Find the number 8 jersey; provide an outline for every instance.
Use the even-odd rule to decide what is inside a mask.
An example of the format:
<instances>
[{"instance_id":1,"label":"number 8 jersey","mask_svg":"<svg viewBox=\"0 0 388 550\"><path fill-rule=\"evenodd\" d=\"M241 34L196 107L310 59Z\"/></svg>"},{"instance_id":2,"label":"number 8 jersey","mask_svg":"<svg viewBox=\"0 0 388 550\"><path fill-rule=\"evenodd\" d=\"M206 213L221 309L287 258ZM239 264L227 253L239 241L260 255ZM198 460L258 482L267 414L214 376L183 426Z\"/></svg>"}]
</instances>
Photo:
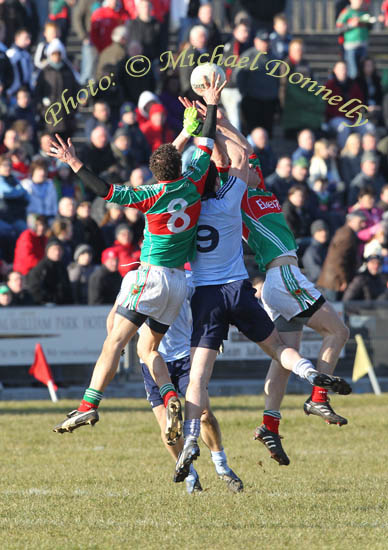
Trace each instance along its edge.
<instances>
[{"instance_id":1,"label":"number 8 jersey","mask_svg":"<svg viewBox=\"0 0 388 550\"><path fill-rule=\"evenodd\" d=\"M193 155L189 168L179 179L171 181L163 181L150 185L144 185L134 188L123 185L112 185L110 191L104 200L139 209L145 214L145 221L144 240L140 257L141 261L154 265L172 268L181 266L193 259L195 253L197 224L201 209L201 198L209 167L213 144L213 140L208 138L199 138L199 143Z\"/></svg>"}]
</instances>

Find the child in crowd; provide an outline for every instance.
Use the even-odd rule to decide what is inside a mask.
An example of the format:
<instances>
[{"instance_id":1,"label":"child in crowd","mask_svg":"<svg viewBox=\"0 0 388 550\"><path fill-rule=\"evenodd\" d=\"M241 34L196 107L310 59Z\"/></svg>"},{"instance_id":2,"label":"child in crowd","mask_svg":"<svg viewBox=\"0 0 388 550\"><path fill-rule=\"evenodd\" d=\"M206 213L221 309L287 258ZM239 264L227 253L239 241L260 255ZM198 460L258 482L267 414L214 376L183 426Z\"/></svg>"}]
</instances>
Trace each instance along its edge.
<instances>
[{"instance_id":1,"label":"child in crowd","mask_svg":"<svg viewBox=\"0 0 388 550\"><path fill-rule=\"evenodd\" d=\"M44 40L41 41L37 46L34 57L34 64L36 68L40 70L46 67L48 63L47 52L47 48L52 41L56 38L60 38L60 31L58 25L53 21L47 21L44 27L43 34Z\"/></svg>"},{"instance_id":2,"label":"child in crowd","mask_svg":"<svg viewBox=\"0 0 388 550\"><path fill-rule=\"evenodd\" d=\"M58 199L54 184L48 177L47 164L44 159L39 157L32 162L29 170L30 174L30 177L22 180L22 185L29 195L29 204L27 210L27 214L36 214L45 216L49 224L53 221L57 213L58 207L57 208Z\"/></svg>"},{"instance_id":3,"label":"child in crowd","mask_svg":"<svg viewBox=\"0 0 388 550\"><path fill-rule=\"evenodd\" d=\"M72 224L69 220L63 219L56 219L52 224L51 228L49 232L49 242L59 242L63 250L63 254L61 259L64 266L67 267L71 262L73 258L73 250L74 248L72 239L73 235L73 229Z\"/></svg>"},{"instance_id":4,"label":"child in crowd","mask_svg":"<svg viewBox=\"0 0 388 550\"><path fill-rule=\"evenodd\" d=\"M16 131L20 144L20 148L28 159L32 158L34 154L34 133L32 125L26 120L17 120L12 124L12 129Z\"/></svg>"},{"instance_id":5,"label":"child in crowd","mask_svg":"<svg viewBox=\"0 0 388 550\"><path fill-rule=\"evenodd\" d=\"M26 153L20 146L10 154L12 165L12 173L14 177L20 181L28 176L29 169L29 162Z\"/></svg>"},{"instance_id":6,"label":"child in crowd","mask_svg":"<svg viewBox=\"0 0 388 550\"><path fill-rule=\"evenodd\" d=\"M18 89L16 96L16 103L10 111L10 118L13 120L25 120L35 129L36 125L36 121L35 119L36 115L33 108L31 100L31 95L29 90L27 86L23 86Z\"/></svg>"},{"instance_id":7,"label":"child in crowd","mask_svg":"<svg viewBox=\"0 0 388 550\"><path fill-rule=\"evenodd\" d=\"M29 52L29 48L31 44L31 37L28 31L22 28L15 33L14 42L10 49L7 50L7 55L11 62L14 73L14 77L12 85L8 88L7 92L9 97L13 97L22 85L30 89L32 80L33 70L33 65L32 58Z\"/></svg>"},{"instance_id":8,"label":"child in crowd","mask_svg":"<svg viewBox=\"0 0 388 550\"><path fill-rule=\"evenodd\" d=\"M139 164L147 164L148 162L151 150L149 145L144 135L140 129L137 121L136 108L134 104L130 102L125 102L120 109L120 118L119 127L125 130L129 137L131 144L131 151L138 165Z\"/></svg>"},{"instance_id":9,"label":"child in crowd","mask_svg":"<svg viewBox=\"0 0 388 550\"><path fill-rule=\"evenodd\" d=\"M371 26L370 19L370 15L363 8L363 0L350 0L350 6L346 7L340 14L337 20L336 26L344 35L344 42L343 44L345 61L347 65L348 72L348 76L353 79L358 76L360 60L367 55L368 42L369 38L369 31Z\"/></svg>"},{"instance_id":10,"label":"child in crowd","mask_svg":"<svg viewBox=\"0 0 388 550\"><path fill-rule=\"evenodd\" d=\"M70 282L72 289L74 304L88 304L88 288L89 278L95 270L97 266L92 263L93 257L93 251L89 244L79 244L75 250L74 255L74 262L70 263L67 267Z\"/></svg>"},{"instance_id":11,"label":"child in crowd","mask_svg":"<svg viewBox=\"0 0 388 550\"><path fill-rule=\"evenodd\" d=\"M9 306L11 302L11 292L7 285L2 284L1 286L0 284L0 306L3 307Z\"/></svg>"},{"instance_id":12,"label":"child in crowd","mask_svg":"<svg viewBox=\"0 0 388 550\"><path fill-rule=\"evenodd\" d=\"M270 35L270 42L271 54L278 59L285 59L288 55L289 45L292 39L291 35L288 31L288 22L286 17L284 13L280 13L275 15L273 24L274 30Z\"/></svg>"},{"instance_id":13,"label":"child in crowd","mask_svg":"<svg viewBox=\"0 0 388 550\"><path fill-rule=\"evenodd\" d=\"M149 121L145 123L142 130L152 150L155 151L158 147L164 143L172 142L174 138L172 131L166 124L167 112L163 105L159 104L155 104L150 108L149 115Z\"/></svg>"}]
</instances>

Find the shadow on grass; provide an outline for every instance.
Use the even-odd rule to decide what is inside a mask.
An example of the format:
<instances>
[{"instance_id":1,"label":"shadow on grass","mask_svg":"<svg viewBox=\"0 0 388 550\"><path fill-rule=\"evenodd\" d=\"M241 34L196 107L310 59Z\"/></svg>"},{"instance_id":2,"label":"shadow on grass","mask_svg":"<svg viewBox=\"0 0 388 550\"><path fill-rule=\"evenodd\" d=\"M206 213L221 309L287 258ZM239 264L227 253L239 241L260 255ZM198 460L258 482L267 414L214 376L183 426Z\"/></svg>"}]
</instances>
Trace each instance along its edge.
<instances>
[{"instance_id":1,"label":"shadow on grass","mask_svg":"<svg viewBox=\"0 0 388 550\"><path fill-rule=\"evenodd\" d=\"M21 409L23 408L14 408L4 409L0 408L0 415L19 415L42 414L68 414L70 407L60 407L56 406L51 408L43 408L37 407ZM100 413L105 413L116 412L120 413L143 412L152 412L150 406L148 409L146 405L145 406L133 407L108 407L99 409Z\"/></svg>"},{"instance_id":2,"label":"shadow on grass","mask_svg":"<svg viewBox=\"0 0 388 550\"><path fill-rule=\"evenodd\" d=\"M224 405L219 405L215 404L212 408L213 412L222 411L238 411L255 412L263 410L263 403L258 403L257 406L240 406L234 405L230 406ZM301 405L292 405L282 406L281 409L282 411L287 410L298 410L302 407L303 409L303 404L305 400L302 396L301 401ZM210 402L212 405L211 399Z\"/></svg>"},{"instance_id":3,"label":"shadow on grass","mask_svg":"<svg viewBox=\"0 0 388 550\"><path fill-rule=\"evenodd\" d=\"M67 414L71 408L71 406L61 406L58 404L54 406L47 405L47 407L35 406L28 408L14 407L2 408L0 403L0 415L14 414L17 415L42 414ZM110 404L106 406L103 405L99 410L102 414L111 412L118 413L147 412L152 412L151 408L143 398L136 398L140 400L139 406L111 406ZM246 405L242 406L236 405L226 405L213 403L212 410L215 412L232 412L234 411L249 412L255 413L263 410L263 403L257 403L257 405ZM286 404L282 409L283 411L288 410L299 410L303 405L305 398L302 394L300 397L300 404ZM74 400L75 404L79 401Z\"/></svg>"}]
</instances>

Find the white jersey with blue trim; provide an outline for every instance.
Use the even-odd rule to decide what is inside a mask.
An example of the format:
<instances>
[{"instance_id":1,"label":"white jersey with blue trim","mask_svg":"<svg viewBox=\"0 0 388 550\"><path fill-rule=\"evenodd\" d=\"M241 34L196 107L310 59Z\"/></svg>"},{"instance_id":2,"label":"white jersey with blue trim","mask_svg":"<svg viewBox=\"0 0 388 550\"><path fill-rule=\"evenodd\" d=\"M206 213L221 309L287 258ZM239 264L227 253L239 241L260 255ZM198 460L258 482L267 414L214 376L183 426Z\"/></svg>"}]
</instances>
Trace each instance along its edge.
<instances>
[{"instance_id":1,"label":"white jersey with blue trim","mask_svg":"<svg viewBox=\"0 0 388 550\"><path fill-rule=\"evenodd\" d=\"M187 298L183 303L179 313L177 317L164 336L159 346L158 351L166 362L172 362L190 355L190 341L192 325L191 318L191 310Z\"/></svg>"},{"instance_id":2,"label":"white jersey with blue trim","mask_svg":"<svg viewBox=\"0 0 388 550\"><path fill-rule=\"evenodd\" d=\"M208 198L202 201L197 233L197 250L195 259L191 263L194 287L200 286L224 284L249 278L243 259L241 201L247 186L245 182L235 176L231 176L214 197Z\"/></svg>"}]
</instances>

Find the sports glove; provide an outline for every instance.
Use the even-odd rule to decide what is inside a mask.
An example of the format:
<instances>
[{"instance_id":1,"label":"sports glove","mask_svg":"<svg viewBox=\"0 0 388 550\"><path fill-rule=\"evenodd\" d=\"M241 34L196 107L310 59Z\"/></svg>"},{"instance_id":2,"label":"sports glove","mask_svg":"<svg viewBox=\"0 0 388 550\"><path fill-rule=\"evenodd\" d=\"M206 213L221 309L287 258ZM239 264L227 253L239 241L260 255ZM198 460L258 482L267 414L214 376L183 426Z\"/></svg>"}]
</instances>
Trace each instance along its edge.
<instances>
[{"instance_id":1,"label":"sports glove","mask_svg":"<svg viewBox=\"0 0 388 550\"><path fill-rule=\"evenodd\" d=\"M189 135L194 136L201 136L202 134L203 123L201 119L198 118L198 113L195 107L187 107L184 112L184 120L183 124L184 128Z\"/></svg>"}]
</instances>

